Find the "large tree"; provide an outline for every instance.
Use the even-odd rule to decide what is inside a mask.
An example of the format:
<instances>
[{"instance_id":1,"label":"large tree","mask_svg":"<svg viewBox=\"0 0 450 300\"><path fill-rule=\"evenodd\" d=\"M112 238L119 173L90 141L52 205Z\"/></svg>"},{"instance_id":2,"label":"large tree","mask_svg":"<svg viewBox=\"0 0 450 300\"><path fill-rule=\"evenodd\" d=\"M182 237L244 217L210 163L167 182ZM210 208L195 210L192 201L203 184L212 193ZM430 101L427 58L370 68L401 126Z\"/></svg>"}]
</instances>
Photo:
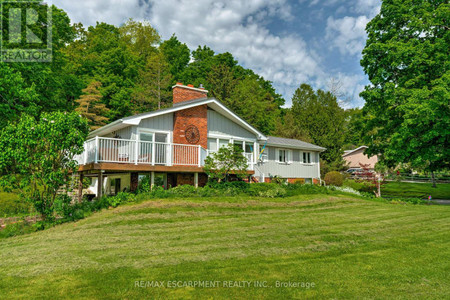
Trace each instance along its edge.
<instances>
[{"instance_id":1,"label":"large tree","mask_svg":"<svg viewBox=\"0 0 450 300\"><path fill-rule=\"evenodd\" d=\"M70 173L75 171L77 166L74 156L82 153L84 142L88 133L88 126L87 121L76 113L66 113L56 112L42 114L39 120L27 115L23 115L19 122L12 122L0 131L0 185L7 190L12 189L20 192L20 196L26 200L31 202L44 219L53 217L54 203L59 189L68 182Z\"/></svg>"},{"instance_id":2,"label":"large tree","mask_svg":"<svg viewBox=\"0 0 450 300\"><path fill-rule=\"evenodd\" d=\"M295 92L292 99L292 107L286 114L284 128L278 128L278 133L289 138L305 138L313 143L328 149L320 156L331 165L331 169L340 169L343 165L343 161L342 157L345 134L345 117L344 110L338 104L337 98L330 92L326 92L321 90L314 91L312 87L306 84L302 84Z\"/></svg>"},{"instance_id":3,"label":"large tree","mask_svg":"<svg viewBox=\"0 0 450 300\"><path fill-rule=\"evenodd\" d=\"M384 0L380 12L367 26L368 39L364 49L361 64L371 83L361 94L365 101L364 112L367 117L366 129L369 156L378 154L386 165L394 166L400 163L409 163L413 166L427 169L432 172L449 167L450 153L449 141L450 131L450 108L449 104L450 66L449 52L450 36L450 20L449 15L450 7L447 1L403 0Z\"/></svg>"}]
</instances>

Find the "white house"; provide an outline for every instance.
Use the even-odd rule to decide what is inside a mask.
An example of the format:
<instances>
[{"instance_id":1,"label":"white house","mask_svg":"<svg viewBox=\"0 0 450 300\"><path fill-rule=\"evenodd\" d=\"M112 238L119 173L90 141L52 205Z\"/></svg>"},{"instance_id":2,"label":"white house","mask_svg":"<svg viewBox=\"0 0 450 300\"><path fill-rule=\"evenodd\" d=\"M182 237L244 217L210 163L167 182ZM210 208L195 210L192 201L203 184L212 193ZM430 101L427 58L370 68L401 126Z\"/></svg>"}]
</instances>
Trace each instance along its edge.
<instances>
[{"instance_id":1,"label":"white house","mask_svg":"<svg viewBox=\"0 0 450 300\"><path fill-rule=\"evenodd\" d=\"M125 189L133 191L137 188L140 175L150 174L152 183L168 187L183 184L206 185L207 177L203 170L204 161L208 154L230 143L241 146L248 161L248 175L252 177L252 181L269 181L274 175L290 180L303 179L307 182L319 181L320 174L319 154L326 149L298 140L266 136L245 121L216 99L207 97L207 90L178 84L173 87L173 107L123 118L113 122L90 133L85 145L85 152L78 157L80 177L89 176L94 178L93 185L97 195L101 195L103 191L114 194ZM98 185L99 179L102 185Z\"/></svg>"}]
</instances>

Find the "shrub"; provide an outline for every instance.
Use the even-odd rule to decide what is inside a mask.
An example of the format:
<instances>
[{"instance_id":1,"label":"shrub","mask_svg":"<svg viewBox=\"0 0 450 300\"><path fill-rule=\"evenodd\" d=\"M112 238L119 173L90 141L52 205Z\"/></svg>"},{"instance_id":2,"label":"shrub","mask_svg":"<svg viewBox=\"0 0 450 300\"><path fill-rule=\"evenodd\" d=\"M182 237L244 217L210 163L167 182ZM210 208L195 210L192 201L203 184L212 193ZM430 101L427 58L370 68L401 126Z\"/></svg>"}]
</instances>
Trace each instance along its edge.
<instances>
[{"instance_id":1,"label":"shrub","mask_svg":"<svg viewBox=\"0 0 450 300\"><path fill-rule=\"evenodd\" d=\"M331 171L326 174L324 179L327 185L341 186L343 185L344 177L342 174L336 171Z\"/></svg>"},{"instance_id":2,"label":"shrub","mask_svg":"<svg viewBox=\"0 0 450 300\"><path fill-rule=\"evenodd\" d=\"M274 176L271 180L272 183L279 184L285 184L287 183L287 179L282 178L278 176Z\"/></svg>"},{"instance_id":3,"label":"shrub","mask_svg":"<svg viewBox=\"0 0 450 300\"><path fill-rule=\"evenodd\" d=\"M109 197L107 198L109 205L113 207L117 207L119 205L129 202L134 202L136 197L134 196L136 195L124 192L121 192L116 195L111 197Z\"/></svg>"},{"instance_id":4,"label":"shrub","mask_svg":"<svg viewBox=\"0 0 450 300\"><path fill-rule=\"evenodd\" d=\"M179 186L169 189L168 191L170 195L181 197L191 197L195 195L197 195L197 190L194 186L190 185L179 185Z\"/></svg>"}]
</instances>

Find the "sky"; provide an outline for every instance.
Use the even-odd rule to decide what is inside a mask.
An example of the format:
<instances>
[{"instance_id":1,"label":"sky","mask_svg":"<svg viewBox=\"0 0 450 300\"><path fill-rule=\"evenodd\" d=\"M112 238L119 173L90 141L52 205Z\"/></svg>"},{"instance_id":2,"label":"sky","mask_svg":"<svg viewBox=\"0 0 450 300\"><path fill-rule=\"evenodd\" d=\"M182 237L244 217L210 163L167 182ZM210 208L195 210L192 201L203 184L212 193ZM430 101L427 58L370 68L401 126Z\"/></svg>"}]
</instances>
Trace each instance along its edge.
<instances>
[{"instance_id":1,"label":"sky","mask_svg":"<svg viewBox=\"0 0 450 300\"><path fill-rule=\"evenodd\" d=\"M361 107L365 101L358 96L368 81L359 63L366 39L365 26L379 11L382 0L233 0L225 1L203 0L92 0L79 1L53 0L52 3L66 11L73 22L81 22L86 26L95 25L97 21L119 26L130 18L149 21L158 31L164 40L174 34L193 51L200 45L206 45L217 53L230 52L242 66L252 69L267 80L272 81L275 88L286 100L286 106L290 106L293 93L302 83L307 83L316 88L329 89L331 81L339 82L346 101L341 104L345 107Z\"/></svg>"}]
</instances>

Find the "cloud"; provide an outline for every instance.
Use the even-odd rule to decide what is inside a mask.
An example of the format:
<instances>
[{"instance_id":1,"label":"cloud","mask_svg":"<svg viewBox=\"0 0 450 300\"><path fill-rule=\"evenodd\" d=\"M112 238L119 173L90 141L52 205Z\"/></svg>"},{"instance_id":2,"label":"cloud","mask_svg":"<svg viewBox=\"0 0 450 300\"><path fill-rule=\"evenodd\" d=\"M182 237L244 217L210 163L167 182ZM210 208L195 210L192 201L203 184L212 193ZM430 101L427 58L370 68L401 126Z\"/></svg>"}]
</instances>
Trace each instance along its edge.
<instances>
[{"instance_id":1,"label":"cloud","mask_svg":"<svg viewBox=\"0 0 450 300\"><path fill-rule=\"evenodd\" d=\"M67 11L74 22L81 22L85 25L93 25L97 21L120 25L130 17L139 20L147 19L157 29L164 39L169 38L174 32L181 41L186 43L190 49L194 49L199 45L207 45L218 53L227 51L233 54L240 64L255 71L266 79L272 81L278 93L283 95L289 105L294 90L302 83L309 83L318 88L325 88L327 82L333 75L321 64L322 59L316 54L312 45L295 32L290 32L282 34L273 34L266 27L268 20L278 20L284 22L292 22L294 18L290 4L287 0L274 0L270 1L260 0L232 0L220 2L212 0L199 0L195 1L179 0L152 1L146 0L94 0L77 2L54 0L55 4ZM338 26L342 39L337 41L335 46L340 47L349 39L346 31L347 23L338 20L330 19L330 26ZM326 0L327 5L339 0ZM348 83L349 94L353 88Z\"/></svg>"},{"instance_id":2,"label":"cloud","mask_svg":"<svg viewBox=\"0 0 450 300\"><path fill-rule=\"evenodd\" d=\"M348 16L338 19L334 19L333 17L329 17L327 21L326 35L326 39L331 42L331 48L336 47L340 50L341 54L346 54L355 55L360 54L365 45L366 37L365 27L369 21L369 18L363 15L358 17L352 17Z\"/></svg>"}]
</instances>

